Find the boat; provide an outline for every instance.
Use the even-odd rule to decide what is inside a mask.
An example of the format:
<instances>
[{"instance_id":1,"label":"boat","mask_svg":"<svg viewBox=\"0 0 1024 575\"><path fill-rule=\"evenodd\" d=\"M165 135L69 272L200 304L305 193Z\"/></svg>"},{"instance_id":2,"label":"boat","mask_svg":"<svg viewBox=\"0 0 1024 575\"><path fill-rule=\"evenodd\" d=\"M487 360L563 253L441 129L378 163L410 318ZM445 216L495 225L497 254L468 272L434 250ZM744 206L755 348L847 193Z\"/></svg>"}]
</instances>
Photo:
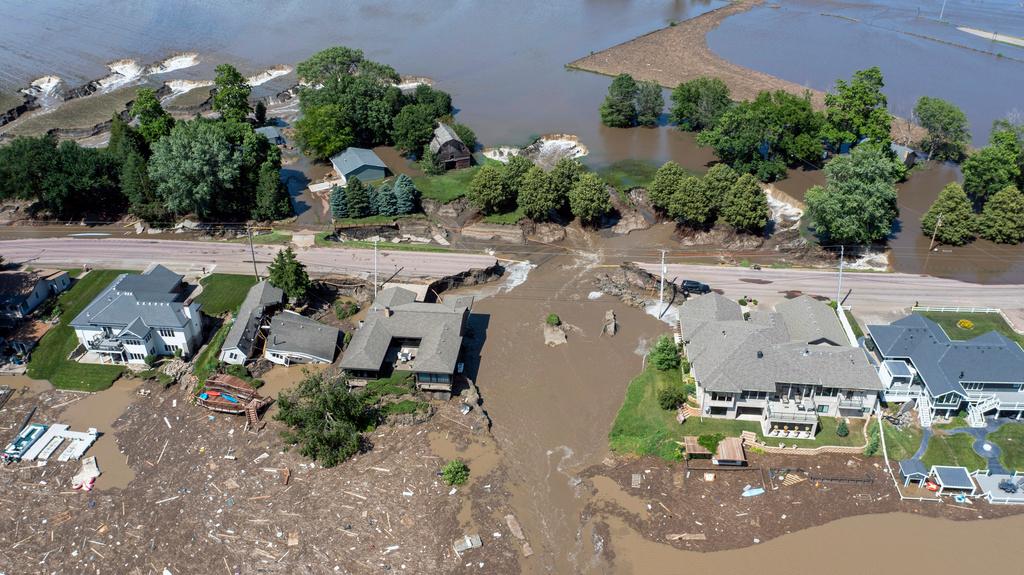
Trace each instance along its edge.
<instances>
[{"instance_id":1,"label":"boat","mask_svg":"<svg viewBox=\"0 0 1024 575\"><path fill-rule=\"evenodd\" d=\"M34 423L24 427L11 443L8 445L0 456L4 462L8 463L21 460L22 456L42 437L49 426L42 424Z\"/></svg>"},{"instance_id":2,"label":"boat","mask_svg":"<svg viewBox=\"0 0 1024 575\"><path fill-rule=\"evenodd\" d=\"M206 381L204 388L196 397L197 404L213 411L231 414L245 414L247 408L251 406L258 410L270 404L274 400L262 396L243 379L227 374L220 373L212 376Z\"/></svg>"}]
</instances>

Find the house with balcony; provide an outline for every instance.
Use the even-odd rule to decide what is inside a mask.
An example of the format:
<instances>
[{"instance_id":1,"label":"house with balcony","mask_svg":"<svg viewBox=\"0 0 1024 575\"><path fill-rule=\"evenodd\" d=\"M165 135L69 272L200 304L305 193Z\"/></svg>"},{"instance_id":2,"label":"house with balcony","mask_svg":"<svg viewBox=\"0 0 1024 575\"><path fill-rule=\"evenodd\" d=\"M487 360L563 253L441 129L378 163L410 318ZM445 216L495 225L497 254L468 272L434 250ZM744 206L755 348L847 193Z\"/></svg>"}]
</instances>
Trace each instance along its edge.
<instances>
[{"instance_id":1,"label":"house with balcony","mask_svg":"<svg viewBox=\"0 0 1024 575\"><path fill-rule=\"evenodd\" d=\"M446 399L450 396L456 374L460 372L459 358L473 301L471 296L452 296L435 303L417 301L417 292L399 287L382 289L376 297L365 319L354 333L339 365L347 373L349 385L362 388L371 380L389 376L399 371L412 373L418 389Z\"/></svg>"},{"instance_id":2,"label":"house with balcony","mask_svg":"<svg viewBox=\"0 0 1024 575\"><path fill-rule=\"evenodd\" d=\"M1018 344L1000 333L992 331L967 340L952 340L937 323L919 314L912 314L887 325L867 325L871 341L880 364L879 376L883 385L882 399L891 403L916 402L921 426L930 427L935 416L948 417L966 409L968 425L984 428L986 415L1020 417L1024 414L1024 352Z\"/></svg>"},{"instance_id":3,"label":"house with balcony","mask_svg":"<svg viewBox=\"0 0 1024 575\"><path fill-rule=\"evenodd\" d=\"M813 438L817 430L819 416L868 418L877 406L881 383L864 350L851 344L834 311L826 303L804 296L782 302L772 311L752 310L747 320L739 303L713 292L687 301L679 307L680 335L697 387L697 395L703 417L759 421L765 437Z\"/></svg>"},{"instance_id":4,"label":"house with balcony","mask_svg":"<svg viewBox=\"0 0 1024 575\"><path fill-rule=\"evenodd\" d=\"M168 356L178 354L188 358L197 351L201 343L203 326L200 311L200 304L188 301L183 277L160 265L153 264L141 274L128 273L119 275L70 322L84 353L82 360L103 363L126 364L143 364L147 355Z\"/></svg>"}]
</instances>

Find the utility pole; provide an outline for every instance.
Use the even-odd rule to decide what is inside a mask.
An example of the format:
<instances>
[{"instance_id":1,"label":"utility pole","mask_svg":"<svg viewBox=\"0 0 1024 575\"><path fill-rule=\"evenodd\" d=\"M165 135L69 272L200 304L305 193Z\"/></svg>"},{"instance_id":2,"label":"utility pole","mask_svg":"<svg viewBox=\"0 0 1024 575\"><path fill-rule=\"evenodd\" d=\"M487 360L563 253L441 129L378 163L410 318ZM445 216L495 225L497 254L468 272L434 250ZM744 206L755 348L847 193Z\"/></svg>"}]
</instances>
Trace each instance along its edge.
<instances>
[{"instance_id":1,"label":"utility pole","mask_svg":"<svg viewBox=\"0 0 1024 575\"><path fill-rule=\"evenodd\" d=\"M946 0L943 0L942 9L941 7L939 19L941 21L943 20L944 12L946 5Z\"/></svg>"},{"instance_id":2,"label":"utility pole","mask_svg":"<svg viewBox=\"0 0 1024 575\"><path fill-rule=\"evenodd\" d=\"M665 260L666 250L662 248L661 253L661 275L659 295L659 319L664 313L664 291L666 268Z\"/></svg>"},{"instance_id":3,"label":"utility pole","mask_svg":"<svg viewBox=\"0 0 1024 575\"><path fill-rule=\"evenodd\" d=\"M378 240L375 238L373 243L374 249L374 256L373 260L374 266L374 275L373 288L374 300L377 294L378 281L377 258L377 248Z\"/></svg>"},{"instance_id":4,"label":"utility pole","mask_svg":"<svg viewBox=\"0 0 1024 575\"><path fill-rule=\"evenodd\" d=\"M260 281L255 256L253 243L252 228L251 226L247 226L247 232L249 245L253 264L254 271L254 275L257 281Z\"/></svg>"},{"instance_id":5,"label":"utility pole","mask_svg":"<svg viewBox=\"0 0 1024 575\"><path fill-rule=\"evenodd\" d=\"M936 223L934 228L929 248L929 254L933 250L937 233L937 231L941 225L942 214L940 213L937 218Z\"/></svg>"},{"instance_id":6,"label":"utility pole","mask_svg":"<svg viewBox=\"0 0 1024 575\"><path fill-rule=\"evenodd\" d=\"M841 251L839 269L839 273L837 295L836 301L837 305L837 312L842 305L841 294L842 296L842 284L844 261L845 246L841 245Z\"/></svg>"}]
</instances>

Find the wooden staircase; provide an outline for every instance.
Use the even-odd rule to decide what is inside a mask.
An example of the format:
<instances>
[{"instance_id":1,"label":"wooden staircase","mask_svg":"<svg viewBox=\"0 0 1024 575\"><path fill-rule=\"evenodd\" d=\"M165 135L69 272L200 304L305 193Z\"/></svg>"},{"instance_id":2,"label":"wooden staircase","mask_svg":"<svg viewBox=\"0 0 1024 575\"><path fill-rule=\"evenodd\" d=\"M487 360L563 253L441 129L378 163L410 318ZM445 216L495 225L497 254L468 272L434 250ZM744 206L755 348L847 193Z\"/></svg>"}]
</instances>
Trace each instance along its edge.
<instances>
[{"instance_id":1,"label":"wooden staircase","mask_svg":"<svg viewBox=\"0 0 1024 575\"><path fill-rule=\"evenodd\" d=\"M253 399L248 402L243 410L246 417L246 430L258 430L261 422L260 410L273 401L269 398L264 398L262 399Z\"/></svg>"}]
</instances>

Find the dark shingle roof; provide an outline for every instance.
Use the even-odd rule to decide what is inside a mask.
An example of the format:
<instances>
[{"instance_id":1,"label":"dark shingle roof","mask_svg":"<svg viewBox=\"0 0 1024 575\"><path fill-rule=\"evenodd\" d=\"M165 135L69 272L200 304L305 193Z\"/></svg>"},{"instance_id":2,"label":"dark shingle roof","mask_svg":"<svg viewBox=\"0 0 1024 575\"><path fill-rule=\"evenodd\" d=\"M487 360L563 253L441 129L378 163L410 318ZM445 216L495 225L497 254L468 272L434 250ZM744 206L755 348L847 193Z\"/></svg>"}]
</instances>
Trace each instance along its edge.
<instances>
[{"instance_id":1,"label":"dark shingle roof","mask_svg":"<svg viewBox=\"0 0 1024 575\"><path fill-rule=\"evenodd\" d=\"M281 304L284 300L284 294L282 290L271 285L265 280L257 283L251 287L241 305L238 314L225 339L222 349L227 350L237 348L249 354L266 307Z\"/></svg>"},{"instance_id":2,"label":"dark shingle roof","mask_svg":"<svg viewBox=\"0 0 1024 575\"><path fill-rule=\"evenodd\" d=\"M312 319L293 312L283 311L272 317L266 348L268 352L278 352L302 354L327 362L333 361L337 346L339 330L331 326L324 325Z\"/></svg>"},{"instance_id":3,"label":"dark shingle roof","mask_svg":"<svg viewBox=\"0 0 1024 575\"><path fill-rule=\"evenodd\" d=\"M441 146L450 141L454 140L463 143L461 139L451 127L441 122L434 131L433 137L429 145L431 151L435 153L439 150Z\"/></svg>"},{"instance_id":4,"label":"dark shingle roof","mask_svg":"<svg viewBox=\"0 0 1024 575\"><path fill-rule=\"evenodd\" d=\"M880 353L887 358L909 358L934 397L953 392L965 396L961 382L1024 382L1024 349L1001 334L993 331L966 341L951 340L936 322L917 314L912 314L888 325L869 325L868 329Z\"/></svg>"}]
</instances>

